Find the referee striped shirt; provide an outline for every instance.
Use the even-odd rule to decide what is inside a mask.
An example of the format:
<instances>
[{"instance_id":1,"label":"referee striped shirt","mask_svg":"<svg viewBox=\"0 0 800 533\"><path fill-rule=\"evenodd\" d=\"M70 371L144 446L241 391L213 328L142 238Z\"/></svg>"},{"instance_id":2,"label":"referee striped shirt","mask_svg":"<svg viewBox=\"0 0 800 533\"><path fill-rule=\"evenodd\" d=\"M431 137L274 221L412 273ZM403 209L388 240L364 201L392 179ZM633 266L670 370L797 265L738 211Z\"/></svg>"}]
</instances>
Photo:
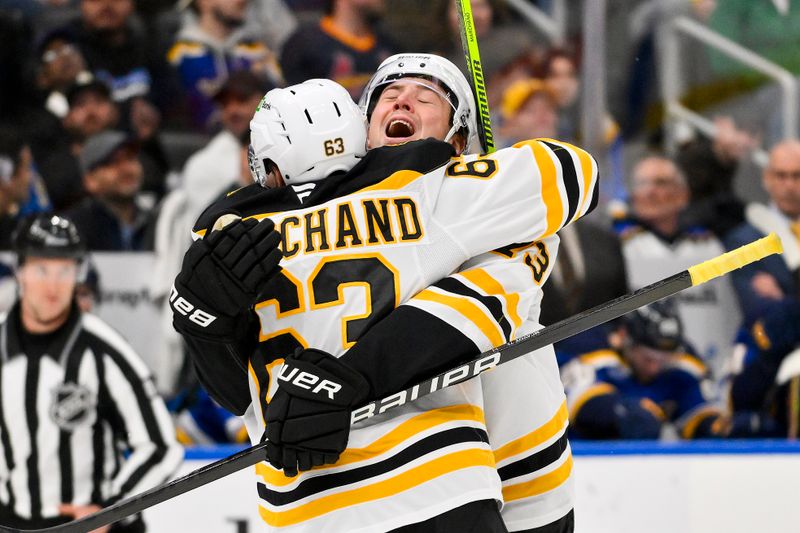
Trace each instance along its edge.
<instances>
[{"instance_id":1,"label":"referee striped shirt","mask_svg":"<svg viewBox=\"0 0 800 533\"><path fill-rule=\"evenodd\" d=\"M67 323L49 335L31 335L22 331L18 303L0 322L0 510L6 515L40 524L59 518L58 508L61 503L107 505L166 481L180 464L183 454L166 407L157 393L149 370L124 339L96 316L80 313L74 305Z\"/></svg>"}]
</instances>

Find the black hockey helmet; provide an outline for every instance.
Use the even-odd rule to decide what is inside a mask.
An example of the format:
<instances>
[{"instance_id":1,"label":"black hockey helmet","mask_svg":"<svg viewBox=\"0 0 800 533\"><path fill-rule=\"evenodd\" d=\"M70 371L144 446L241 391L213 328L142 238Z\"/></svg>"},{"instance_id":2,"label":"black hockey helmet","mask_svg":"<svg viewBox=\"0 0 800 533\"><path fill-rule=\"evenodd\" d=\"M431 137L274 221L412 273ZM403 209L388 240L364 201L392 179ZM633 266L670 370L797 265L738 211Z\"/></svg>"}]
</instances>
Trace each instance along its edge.
<instances>
[{"instance_id":1,"label":"black hockey helmet","mask_svg":"<svg viewBox=\"0 0 800 533\"><path fill-rule=\"evenodd\" d=\"M682 330L682 325L673 304L668 301L660 301L633 311L624 316L622 321L631 343L647 346L658 350L675 351L683 345Z\"/></svg>"},{"instance_id":2,"label":"black hockey helmet","mask_svg":"<svg viewBox=\"0 0 800 533\"><path fill-rule=\"evenodd\" d=\"M86 245L73 222L66 218L49 214L40 214L22 220L15 231L14 245L17 256L17 264L21 265L28 256L41 257L72 258L82 262L86 254Z\"/></svg>"}]
</instances>

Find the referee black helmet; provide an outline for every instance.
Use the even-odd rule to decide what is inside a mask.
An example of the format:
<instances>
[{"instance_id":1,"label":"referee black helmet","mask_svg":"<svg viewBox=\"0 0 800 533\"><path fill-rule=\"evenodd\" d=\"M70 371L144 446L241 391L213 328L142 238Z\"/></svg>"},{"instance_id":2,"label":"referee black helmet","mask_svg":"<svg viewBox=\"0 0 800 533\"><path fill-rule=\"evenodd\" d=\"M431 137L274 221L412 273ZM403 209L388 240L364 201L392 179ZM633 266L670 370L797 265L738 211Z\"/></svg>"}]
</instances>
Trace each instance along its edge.
<instances>
[{"instance_id":1,"label":"referee black helmet","mask_svg":"<svg viewBox=\"0 0 800 533\"><path fill-rule=\"evenodd\" d=\"M22 265L27 257L73 258L82 263L86 253L86 246L75 225L67 218L50 214L40 214L21 221L17 228L14 242L18 265Z\"/></svg>"}]
</instances>

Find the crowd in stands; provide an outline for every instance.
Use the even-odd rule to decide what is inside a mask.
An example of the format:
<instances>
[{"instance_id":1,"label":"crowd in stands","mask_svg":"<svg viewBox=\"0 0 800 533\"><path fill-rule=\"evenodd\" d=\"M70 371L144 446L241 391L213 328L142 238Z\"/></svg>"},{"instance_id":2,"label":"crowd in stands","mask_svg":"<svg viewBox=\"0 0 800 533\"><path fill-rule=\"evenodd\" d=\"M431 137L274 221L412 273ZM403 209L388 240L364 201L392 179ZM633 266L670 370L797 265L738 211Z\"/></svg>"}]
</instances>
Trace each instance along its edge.
<instances>
[{"instance_id":1,"label":"crowd in stands","mask_svg":"<svg viewBox=\"0 0 800 533\"><path fill-rule=\"evenodd\" d=\"M197 216L216 197L250 182L247 160L250 119L265 91L312 78L331 78L346 87L355 101L383 58L403 50L435 52L464 64L454 1L323 0L0 0L0 211L0 252L10 249L12 232L20 220L37 213L54 212L73 220L93 252L151 252L155 258L149 293L161 318L160 342L170 370L159 387L175 410L184 443L242 441L241 423L213 404L183 367L181 338L172 330L167 299ZM604 118L603 206L615 205L562 231L556 268L545 290L541 321L547 326L775 231L789 250L720 279L683 292L665 305L570 338L557 345L577 438L612 438L798 436L800 379L780 370L800 344L800 142L775 137L773 109L765 111L763 130L750 132L728 116L715 117L716 137L697 135L679 144L673 153L645 129L648 94L653 93L654 29L659 20L654 2L628 2L636 7L630 46L643 61L630 67L629 116ZM587 136L581 130L581 36L571 34L563 47L553 47L513 16L505 1L472 0L474 20L483 58L496 144L501 148L529 138L548 137L578 144ZM800 4L786 1L787 12L752 11L757 2L665 2L798 72L795 42L800 34ZM738 196L733 182L759 145L770 153L762 174L745 177L763 187L766 203ZM13 269L0 262L0 312L14 298ZM745 75L712 53L708 60L719 75ZM81 289L89 299L103 294L96 274ZM628 152L628 143L647 137L648 149Z\"/></svg>"}]
</instances>

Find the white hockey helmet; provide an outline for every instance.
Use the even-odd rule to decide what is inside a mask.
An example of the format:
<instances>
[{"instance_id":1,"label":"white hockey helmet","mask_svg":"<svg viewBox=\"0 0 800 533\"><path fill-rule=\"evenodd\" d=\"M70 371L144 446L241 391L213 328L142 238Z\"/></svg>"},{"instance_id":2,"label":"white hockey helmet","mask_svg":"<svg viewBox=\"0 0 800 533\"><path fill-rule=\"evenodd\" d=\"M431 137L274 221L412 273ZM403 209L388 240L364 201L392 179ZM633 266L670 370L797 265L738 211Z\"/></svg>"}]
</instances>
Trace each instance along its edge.
<instances>
[{"instance_id":1,"label":"white hockey helmet","mask_svg":"<svg viewBox=\"0 0 800 533\"><path fill-rule=\"evenodd\" d=\"M384 60L365 88L360 99L359 104L365 115L369 118L384 88L398 79L406 77L417 77L435 80L444 86L445 95L454 112L451 127L443 141L449 141L455 133L464 130L466 135L466 152L479 149L478 131L475 102L470 85L463 73L451 61L438 55L422 53L407 53L394 55Z\"/></svg>"},{"instance_id":2,"label":"white hockey helmet","mask_svg":"<svg viewBox=\"0 0 800 533\"><path fill-rule=\"evenodd\" d=\"M296 85L269 91L262 99L250 123L251 141L248 154L251 173L256 182L267 188L267 176L274 166L279 169L287 185L321 181L335 171L349 171L366 152L366 119L345 88L337 83L326 79L312 79Z\"/></svg>"}]
</instances>

